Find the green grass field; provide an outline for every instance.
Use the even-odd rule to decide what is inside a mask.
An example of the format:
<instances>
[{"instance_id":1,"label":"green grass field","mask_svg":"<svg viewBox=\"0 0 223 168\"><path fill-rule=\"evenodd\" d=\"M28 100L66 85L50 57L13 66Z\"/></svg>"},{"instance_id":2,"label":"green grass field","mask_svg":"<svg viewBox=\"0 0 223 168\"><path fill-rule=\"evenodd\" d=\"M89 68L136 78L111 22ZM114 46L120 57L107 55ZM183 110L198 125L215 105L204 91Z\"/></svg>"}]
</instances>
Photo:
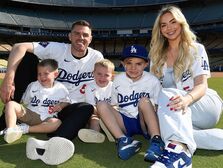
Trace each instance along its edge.
<instances>
[{"instance_id":1,"label":"green grass field","mask_svg":"<svg viewBox=\"0 0 223 168\"><path fill-rule=\"evenodd\" d=\"M141 136L136 136L135 138L143 142L143 146L140 152L136 155L127 161L123 161L118 158L116 154L116 148L114 143L111 143L106 140L103 144L87 144L82 142L77 138L73 141L75 145L75 153L72 158L68 161L60 165L56 166L49 166L45 165L42 161L38 160L34 161L27 159L25 152L26 142L29 137L35 137L39 139L48 139L44 134L27 134L29 135L24 135L21 139L12 144L5 144L4 140L2 136L0 138L0 168L37 168L48 167L71 168L147 168L150 164L143 161L143 156L148 144ZM221 168L223 161L223 151L215 151L201 150L197 150L193 158L193 168ZM213 78L209 80L209 87L214 89L223 97L223 78ZM218 128L223 128L223 116L217 125ZM0 103L0 111L2 111L2 103Z\"/></svg>"}]
</instances>

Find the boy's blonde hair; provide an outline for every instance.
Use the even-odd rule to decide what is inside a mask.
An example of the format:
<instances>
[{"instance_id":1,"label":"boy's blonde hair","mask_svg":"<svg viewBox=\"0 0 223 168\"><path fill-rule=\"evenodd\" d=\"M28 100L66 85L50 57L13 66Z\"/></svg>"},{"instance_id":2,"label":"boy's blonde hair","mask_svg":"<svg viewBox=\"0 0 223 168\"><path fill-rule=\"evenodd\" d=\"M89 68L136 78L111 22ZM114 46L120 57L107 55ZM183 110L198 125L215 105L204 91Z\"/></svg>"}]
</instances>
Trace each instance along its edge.
<instances>
[{"instance_id":1,"label":"boy's blonde hair","mask_svg":"<svg viewBox=\"0 0 223 168\"><path fill-rule=\"evenodd\" d=\"M102 59L104 60L101 60L95 63L94 68L94 72L98 66L100 66L111 69L113 72L115 68L115 67L114 63L107 59Z\"/></svg>"}]
</instances>

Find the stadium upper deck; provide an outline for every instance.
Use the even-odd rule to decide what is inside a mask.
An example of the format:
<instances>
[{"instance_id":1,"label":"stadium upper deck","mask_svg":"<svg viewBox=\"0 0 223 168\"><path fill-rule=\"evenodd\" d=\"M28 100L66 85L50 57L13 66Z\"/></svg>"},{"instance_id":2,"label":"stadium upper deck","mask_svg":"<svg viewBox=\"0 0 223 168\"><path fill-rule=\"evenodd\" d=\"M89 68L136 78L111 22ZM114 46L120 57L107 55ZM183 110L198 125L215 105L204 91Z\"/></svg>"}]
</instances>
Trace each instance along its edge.
<instances>
[{"instance_id":1,"label":"stadium upper deck","mask_svg":"<svg viewBox=\"0 0 223 168\"><path fill-rule=\"evenodd\" d=\"M124 7L137 6L154 5L165 4L169 3L173 3L187 1L189 0L123 0L82 0L83 1L76 0L13 0L11 1L20 2L34 4L39 4L51 6L63 6L71 7L69 6L78 7L101 7Z\"/></svg>"},{"instance_id":2,"label":"stadium upper deck","mask_svg":"<svg viewBox=\"0 0 223 168\"><path fill-rule=\"evenodd\" d=\"M74 20L85 19L90 21L94 29L93 33L94 39L92 43L93 47L102 51L105 56L110 56L119 55L124 46L133 43L138 43L144 45L149 48L150 33L157 13L161 5L172 3L181 7L183 12L188 20L193 29L198 35L207 48L210 53L216 55L221 55L223 48L223 0L198 0L194 1L190 0L108 0L31 0L9 0L9 1L0 1L0 41L10 44L22 41L45 40L51 40L66 41L69 30Z\"/></svg>"},{"instance_id":3,"label":"stadium upper deck","mask_svg":"<svg viewBox=\"0 0 223 168\"><path fill-rule=\"evenodd\" d=\"M210 1L206 1L166 0L152 0L148 1L142 0L129 0L125 1L119 0L108 0L104 1L100 0L82 0L81 2L76 0L37 0L12 0L6 2L4 1L0 7L0 26L11 26L46 29L64 30L68 30L74 20L85 19L90 21L96 30L107 30L130 29L151 29L158 10L162 4L171 3L171 2L178 5L182 8L183 12L192 26L208 25L213 24L219 24L223 22L223 16L222 12L223 8L223 1L219 0ZM107 7L99 8L100 4L103 4ZM50 4L50 10L48 9ZM67 5L62 5L67 3Z\"/></svg>"}]
</instances>

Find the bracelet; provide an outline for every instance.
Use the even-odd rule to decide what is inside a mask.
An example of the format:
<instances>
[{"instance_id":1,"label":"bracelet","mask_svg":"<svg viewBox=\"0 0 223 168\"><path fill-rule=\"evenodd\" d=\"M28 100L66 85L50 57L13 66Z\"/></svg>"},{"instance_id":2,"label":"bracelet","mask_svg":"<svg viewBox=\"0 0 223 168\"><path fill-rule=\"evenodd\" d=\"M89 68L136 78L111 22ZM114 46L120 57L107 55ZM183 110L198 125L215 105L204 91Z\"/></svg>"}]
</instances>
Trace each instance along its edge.
<instances>
[{"instance_id":1,"label":"bracelet","mask_svg":"<svg viewBox=\"0 0 223 168\"><path fill-rule=\"evenodd\" d=\"M194 100L194 98L191 93L186 94L189 95L192 99L192 103Z\"/></svg>"}]
</instances>

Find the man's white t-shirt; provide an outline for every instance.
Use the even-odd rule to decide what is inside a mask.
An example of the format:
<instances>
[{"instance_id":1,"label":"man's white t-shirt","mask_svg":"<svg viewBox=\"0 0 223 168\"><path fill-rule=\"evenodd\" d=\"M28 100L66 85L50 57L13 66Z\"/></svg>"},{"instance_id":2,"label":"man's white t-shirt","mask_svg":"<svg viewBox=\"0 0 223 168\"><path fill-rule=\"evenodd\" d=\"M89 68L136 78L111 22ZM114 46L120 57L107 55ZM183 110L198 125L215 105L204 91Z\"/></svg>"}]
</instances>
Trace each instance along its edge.
<instances>
[{"instance_id":1,"label":"man's white t-shirt","mask_svg":"<svg viewBox=\"0 0 223 168\"><path fill-rule=\"evenodd\" d=\"M56 80L61 82L65 85L69 92L72 103L79 102L84 102L85 98L84 99L84 94L85 88L87 83L91 82L93 79L93 74L94 64L98 61L103 59L103 55L100 52L89 47L88 48L87 52L88 52L86 56L80 59L77 59L72 55L71 50L71 44L62 43L54 42L33 42L34 50L34 54L36 55L41 59L45 59L50 58L54 59L58 62L59 68L59 75L57 79Z\"/></svg>"}]
</instances>

